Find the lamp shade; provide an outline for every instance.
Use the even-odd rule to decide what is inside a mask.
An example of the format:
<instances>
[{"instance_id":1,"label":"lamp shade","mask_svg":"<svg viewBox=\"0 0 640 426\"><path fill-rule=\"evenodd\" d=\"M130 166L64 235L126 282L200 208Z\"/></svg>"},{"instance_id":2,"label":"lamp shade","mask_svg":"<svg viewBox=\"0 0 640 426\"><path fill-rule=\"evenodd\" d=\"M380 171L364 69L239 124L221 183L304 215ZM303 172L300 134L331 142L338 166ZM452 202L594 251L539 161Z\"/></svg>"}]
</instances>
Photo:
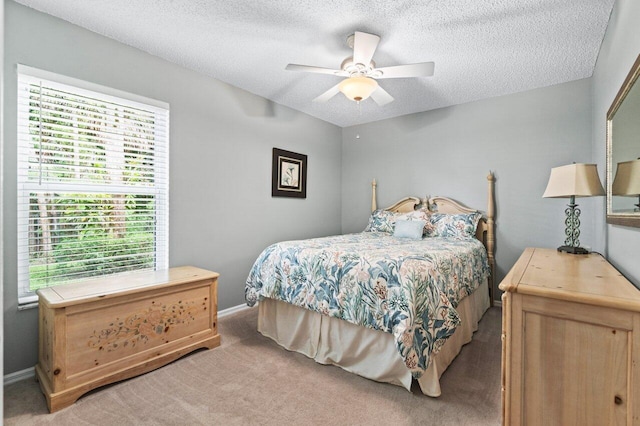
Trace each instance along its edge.
<instances>
[{"instance_id":1,"label":"lamp shade","mask_svg":"<svg viewBox=\"0 0 640 426\"><path fill-rule=\"evenodd\" d=\"M345 79L339 84L338 88L348 99L359 102L368 98L375 89L377 89L378 85L377 81L368 77L357 76L355 77L350 77Z\"/></svg>"},{"instance_id":2,"label":"lamp shade","mask_svg":"<svg viewBox=\"0 0 640 426\"><path fill-rule=\"evenodd\" d=\"M596 164L574 164L552 168L548 184L542 198L560 198L581 197L606 195L599 178Z\"/></svg>"},{"instance_id":3,"label":"lamp shade","mask_svg":"<svg viewBox=\"0 0 640 426\"><path fill-rule=\"evenodd\" d=\"M636 196L640 195L640 159L618 163L616 173L612 187L612 195L631 196Z\"/></svg>"}]
</instances>

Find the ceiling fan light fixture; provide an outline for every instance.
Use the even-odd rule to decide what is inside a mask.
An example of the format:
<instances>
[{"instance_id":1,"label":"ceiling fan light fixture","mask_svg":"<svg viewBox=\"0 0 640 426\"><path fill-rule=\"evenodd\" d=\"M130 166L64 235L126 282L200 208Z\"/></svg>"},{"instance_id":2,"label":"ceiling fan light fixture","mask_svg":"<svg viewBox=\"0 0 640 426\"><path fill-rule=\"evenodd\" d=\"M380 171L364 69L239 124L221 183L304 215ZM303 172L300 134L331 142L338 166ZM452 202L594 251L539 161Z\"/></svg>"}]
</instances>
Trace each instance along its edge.
<instances>
[{"instance_id":1,"label":"ceiling fan light fixture","mask_svg":"<svg viewBox=\"0 0 640 426\"><path fill-rule=\"evenodd\" d=\"M357 76L344 79L338 86L339 90L349 99L356 102L362 101L368 98L373 91L377 89L378 85L377 81L368 77Z\"/></svg>"}]
</instances>

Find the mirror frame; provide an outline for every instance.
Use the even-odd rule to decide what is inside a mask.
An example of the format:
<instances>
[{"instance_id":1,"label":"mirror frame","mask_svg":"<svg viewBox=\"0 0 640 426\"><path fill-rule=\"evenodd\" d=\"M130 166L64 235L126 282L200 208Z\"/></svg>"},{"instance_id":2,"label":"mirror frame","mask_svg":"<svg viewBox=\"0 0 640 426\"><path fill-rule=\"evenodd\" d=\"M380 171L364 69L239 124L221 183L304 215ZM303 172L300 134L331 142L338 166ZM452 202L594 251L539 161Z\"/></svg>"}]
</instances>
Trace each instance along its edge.
<instances>
[{"instance_id":1,"label":"mirror frame","mask_svg":"<svg viewBox=\"0 0 640 426\"><path fill-rule=\"evenodd\" d=\"M613 148L612 129L612 122L615 115L622 104L625 98L632 88L635 82L639 79L640 73L640 54L636 60L622 85L606 115L606 173L606 210L607 216L606 223L634 227L640 227L640 214L612 213L612 191L613 175L612 152Z\"/></svg>"}]
</instances>

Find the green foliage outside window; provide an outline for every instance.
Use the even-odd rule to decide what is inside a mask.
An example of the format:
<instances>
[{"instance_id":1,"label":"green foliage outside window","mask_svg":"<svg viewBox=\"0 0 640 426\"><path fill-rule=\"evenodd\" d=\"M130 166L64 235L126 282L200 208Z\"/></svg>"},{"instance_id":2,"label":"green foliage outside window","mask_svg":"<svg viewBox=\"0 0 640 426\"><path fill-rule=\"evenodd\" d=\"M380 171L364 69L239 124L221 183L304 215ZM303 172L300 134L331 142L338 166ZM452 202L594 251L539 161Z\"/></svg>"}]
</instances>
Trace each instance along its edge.
<instances>
[{"instance_id":1,"label":"green foliage outside window","mask_svg":"<svg viewBox=\"0 0 640 426\"><path fill-rule=\"evenodd\" d=\"M52 229L50 238L51 251L43 250L42 238L42 227L37 225L40 219L38 210L34 208L30 213L33 233L30 251L30 288L33 292L39 288L62 283L75 279L103 275L105 270L115 273L154 267L154 255L155 233L153 228L155 211L153 196L129 195L125 196L124 223L119 223L114 217L113 194L52 194L47 205L54 223L48 226ZM33 197L31 205L36 206L38 201ZM80 213L83 217L79 220Z\"/></svg>"}]
</instances>

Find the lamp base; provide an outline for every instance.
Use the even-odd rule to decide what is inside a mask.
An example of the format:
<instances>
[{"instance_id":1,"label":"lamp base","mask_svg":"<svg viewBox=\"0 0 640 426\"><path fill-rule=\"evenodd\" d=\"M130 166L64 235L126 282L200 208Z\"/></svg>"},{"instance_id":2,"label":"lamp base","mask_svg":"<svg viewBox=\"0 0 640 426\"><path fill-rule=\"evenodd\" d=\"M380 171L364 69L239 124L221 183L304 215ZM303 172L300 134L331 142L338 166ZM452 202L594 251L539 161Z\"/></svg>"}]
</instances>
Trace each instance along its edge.
<instances>
[{"instance_id":1,"label":"lamp base","mask_svg":"<svg viewBox=\"0 0 640 426\"><path fill-rule=\"evenodd\" d=\"M581 247L576 247L568 246L564 245L566 246L561 246L557 248L557 251L562 252L564 252L572 254L589 254L589 251Z\"/></svg>"}]
</instances>

